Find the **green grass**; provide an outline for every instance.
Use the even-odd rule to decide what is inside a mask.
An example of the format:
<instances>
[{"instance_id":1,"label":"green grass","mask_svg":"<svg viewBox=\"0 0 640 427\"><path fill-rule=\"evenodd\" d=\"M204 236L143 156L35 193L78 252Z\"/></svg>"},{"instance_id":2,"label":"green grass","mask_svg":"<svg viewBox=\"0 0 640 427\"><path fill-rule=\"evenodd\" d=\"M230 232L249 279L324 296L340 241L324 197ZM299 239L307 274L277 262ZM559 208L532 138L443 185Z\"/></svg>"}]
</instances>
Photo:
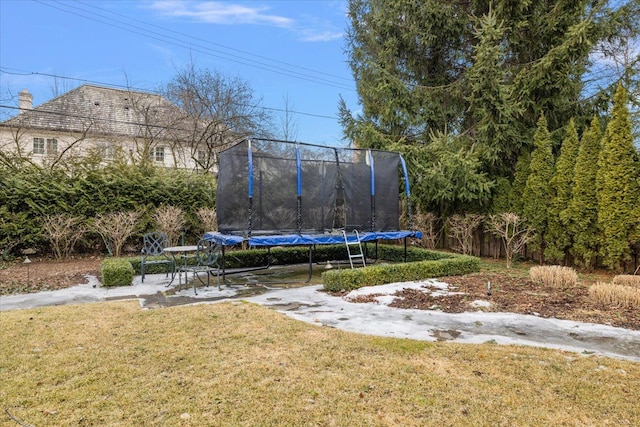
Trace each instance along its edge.
<instances>
[{"instance_id":1,"label":"green grass","mask_svg":"<svg viewBox=\"0 0 640 427\"><path fill-rule=\"evenodd\" d=\"M529 426L640 425L636 398L640 389L640 364L630 362L527 347L433 343L359 335L300 322L260 306L240 302L142 310L136 302L107 303L0 312L3 333L0 349L0 425L15 426L5 410L23 423L40 426L155 426L294 426L311 425L364 426L466 426L525 425Z\"/></svg>"}]
</instances>

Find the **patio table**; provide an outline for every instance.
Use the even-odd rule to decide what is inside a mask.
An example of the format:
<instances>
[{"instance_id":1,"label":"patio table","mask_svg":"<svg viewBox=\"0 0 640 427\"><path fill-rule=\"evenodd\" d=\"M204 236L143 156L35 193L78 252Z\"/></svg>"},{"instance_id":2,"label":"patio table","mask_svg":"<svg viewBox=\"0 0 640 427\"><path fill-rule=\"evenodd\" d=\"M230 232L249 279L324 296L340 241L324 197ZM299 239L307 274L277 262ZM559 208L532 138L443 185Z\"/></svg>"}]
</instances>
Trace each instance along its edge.
<instances>
[{"instance_id":1,"label":"patio table","mask_svg":"<svg viewBox=\"0 0 640 427\"><path fill-rule=\"evenodd\" d=\"M172 257L173 265L172 277L171 280L167 286L169 286L173 283L176 274L181 274L180 268L186 265L187 254L190 253L197 252L199 248L197 245L186 245L182 246L172 246L164 248L164 252ZM182 254L180 264L178 264L178 260L176 258L178 254Z\"/></svg>"}]
</instances>

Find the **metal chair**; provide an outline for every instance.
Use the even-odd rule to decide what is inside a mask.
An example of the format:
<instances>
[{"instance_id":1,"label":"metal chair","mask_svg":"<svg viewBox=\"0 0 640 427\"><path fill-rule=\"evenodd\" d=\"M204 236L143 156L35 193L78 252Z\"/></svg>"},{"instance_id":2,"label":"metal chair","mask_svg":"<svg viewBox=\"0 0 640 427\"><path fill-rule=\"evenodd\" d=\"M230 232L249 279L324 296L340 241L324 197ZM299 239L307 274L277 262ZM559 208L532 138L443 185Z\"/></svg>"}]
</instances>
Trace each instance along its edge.
<instances>
[{"instance_id":1,"label":"metal chair","mask_svg":"<svg viewBox=\"0 0 640 427\"><path fill-rule=\"evenodd\" d=\"M141 250L141 282L144 283L145 273L145 267L151 265L164 265L166 275L174 270L174 262L164 253L164 249L169 246L169 243L167 234L162 232L152 232L143 235L143 246Z\"/></svg>"},{"instance_id":2,"label":"metal chair","mask_svg":"<svg viewBox=\"0 0 640 427\"><path fill-rule=\"evenodd\" d=\"M218 260L221 255L221 246L214 242L202 239L197 242L197 250L194 258L187 260L179 268L179 277L181 277L181 272L185 272L185 284L187 281L188 273L192 272L194 277L193 284L194 294L197 295L196 283L195 278L208 287L210 283L210 276L214 270L216 273L218 290L220 290L220 267ZM206 283L200 278L199 273L207 273L207 278Z\"/></svg>"}]
</instances>

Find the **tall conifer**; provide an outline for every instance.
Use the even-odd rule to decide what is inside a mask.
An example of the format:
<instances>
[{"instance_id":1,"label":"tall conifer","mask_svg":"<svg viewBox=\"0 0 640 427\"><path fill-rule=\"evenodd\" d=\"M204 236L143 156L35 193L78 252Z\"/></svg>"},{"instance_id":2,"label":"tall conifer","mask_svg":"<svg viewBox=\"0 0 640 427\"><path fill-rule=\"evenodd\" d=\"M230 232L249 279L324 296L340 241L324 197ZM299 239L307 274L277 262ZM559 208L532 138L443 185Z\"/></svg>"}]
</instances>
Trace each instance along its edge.
<instances>
[{"instance_id":1,"label":"tall conifer","mask_svg":"<svg viewBox=\"0 0 640 427\"><path fill-rule=\"evenodd\" d=\"M601 188L598 194L598 223L602 233L601 252L604 264L609 267L618 271L622 270L624 261L630 260L632 244L636 234L637 218L638 167L637 156L633 143L629 113L627 106L627 93L623 86L619 85L615 94L612 115L606 131L599 160L599 184Z\"/></svg>"},{"instance_id":2,"label":"tall conifer","mask_svg":"<svg viewBox=\"0 0 640 427\"><path fill-rule=\"evenodd\" d=\"M552 198L549 205L548 244L545 253L545 257L558 261L563 261L572 243L571 236L567 227L568 223L567 209L572 198L572 191L576 158L578 153L579 143L578 135L574 120L571 119L567 130L567 134L562 143L560 153L557 159L554 173L551 183Z\"/></svg>"},{"instance_id":3,"label":"tall conifer","mask_svg":"<svg viewBox=\"0 0 640 427\"><path fill-rule=\"evenodd\" d=\"M527 223L535 229L537 236L537 246L540 251L540 263L544 263L544 252L546 245L546 237L548 229L549 208L549 202L551 198L551 186L550 182L553 176L553 169L554 159L551 146L551 139L544 114L541 115L537 123L537 127L534 137L534 149L531 155L530 172L526 182L524 194L523 195L524 213Z\"/></svg>"},{"instance_id":4,"label":"tall conifer","mask_svg":"<svg viewBox=\"0 0 640 427\"><path fill-rule=\"evenodd\" d=\"M598 118L594 117L589 128L583 133L575 166L572 196L566 215L569 231L573 238L572 252L576 262L588 268L593 267L595 262L598 250L599 232L597 223L598 217L596 181L602 134Z\"/></svg>"}]
</instances>

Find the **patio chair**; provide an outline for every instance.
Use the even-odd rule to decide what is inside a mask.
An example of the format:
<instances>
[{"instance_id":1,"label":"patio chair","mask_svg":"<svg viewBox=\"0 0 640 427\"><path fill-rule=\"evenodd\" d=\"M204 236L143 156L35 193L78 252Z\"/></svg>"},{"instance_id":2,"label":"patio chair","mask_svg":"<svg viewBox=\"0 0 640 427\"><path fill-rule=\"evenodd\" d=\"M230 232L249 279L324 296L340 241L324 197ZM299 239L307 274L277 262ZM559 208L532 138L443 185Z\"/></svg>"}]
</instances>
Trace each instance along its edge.
<instances>
[{"instance_id":1,"label":"patio chair","mask_svg":"<svg viewBox=\"0 0 640 427\"><path fill-rule=\"evenodd\" d=\"M141 282L144 283L145 273L145 267L153 265L163 265L167 276L171 271L173 274L174 266L174 262L164 253L164 249L169 246L168 237L166 233L156 231L149 233L143 235L143 246L141 250Z\"/></svg>"},{"instance_id":2,"label":"patio chair","mask_svg":"<svg viewBox=\"0 0 640 427\"><path fill-rule=\"evenodd\" d=\"M220 268L218 260L221 255L221 246L214 242L201 239L197 244L197 250L194 258L192 258L179 267L179 276L183 271L185 274L185 283L187 283L188 273L193 273L193 284L194 294L197 295L196 282L196 278L208 287L210 283L210 277L215 270L216 273L218 290L220 290ZM198 273L206 273L207 277L206 284Z\"/></svg>"}]
</instances>

